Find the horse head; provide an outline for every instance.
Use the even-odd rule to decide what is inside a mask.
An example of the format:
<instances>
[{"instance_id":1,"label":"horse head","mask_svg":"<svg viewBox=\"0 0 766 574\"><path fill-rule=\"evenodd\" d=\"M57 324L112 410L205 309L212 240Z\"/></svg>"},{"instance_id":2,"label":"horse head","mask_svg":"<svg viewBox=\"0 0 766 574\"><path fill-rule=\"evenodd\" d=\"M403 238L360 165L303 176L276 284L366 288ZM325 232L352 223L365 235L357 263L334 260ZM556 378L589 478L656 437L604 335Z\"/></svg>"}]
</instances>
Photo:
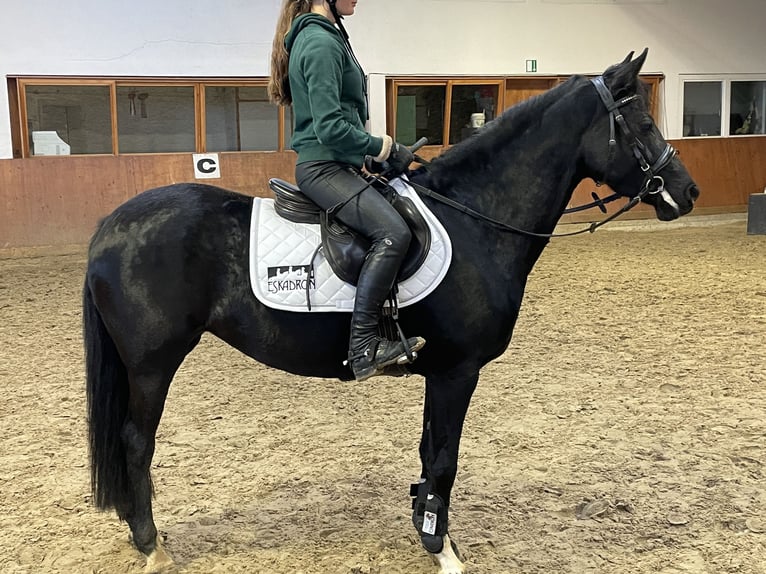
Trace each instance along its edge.
<instances>
[{"instance_id":1,"label":"horse head","mask_svg":"<svg viewBox=\"0 0 766 574\"><path fill-rule=\"evenodd\" d=\"M587 166L594 179L605 182L618 194L638 199L653 206L659 220L672 220L691 211L699 193L698 188L673 148L664 138L650 114L648 90L638 75L649 51L645 49L641 55L634 59L632 51L621 63L611 66L598 78L593 79L588 89L595 89L599 99L598 110L594 124L585 137Z\"/></svg>"}]
</instances>

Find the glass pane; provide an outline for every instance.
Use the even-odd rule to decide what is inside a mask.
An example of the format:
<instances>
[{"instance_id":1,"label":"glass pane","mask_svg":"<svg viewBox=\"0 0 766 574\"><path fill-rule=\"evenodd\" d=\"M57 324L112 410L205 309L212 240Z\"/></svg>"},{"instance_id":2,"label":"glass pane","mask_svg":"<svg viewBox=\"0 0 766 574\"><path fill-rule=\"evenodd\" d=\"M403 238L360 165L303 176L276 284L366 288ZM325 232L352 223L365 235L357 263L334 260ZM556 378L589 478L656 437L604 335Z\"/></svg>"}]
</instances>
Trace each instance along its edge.
<instances>
[{"instance_id":1,"label":"glass pane","mask_svg":"<svg viewBox=\"0 0 766 574\"><path fill-rule=\"evenodd\" d=\"M683 136L721 136L721 128L722 82L716 81L709 82L684 82Z\"/></svg>"},{"instance_id":2,"label":"glass pane","mask_svg":"<svg viewBox=\"0 0 766 574\"><path fill-rule=\"evenodd\" d=\"M764 117L766 113L766 81L732 81L731 86L730 117L730 135L765 134Z\"/></svg>"},{"instance_id":3,"label":"glass pane","mask_svg":"<svg viewBox=\"0 0 766 574\"><path fill-rule=\"evenodd\" d=\"M285 145L286 149L292 149L290 145L291 140L294 129L294 118L292 108L290 105L285 108Z\"/></svg>"},{"instance_id":4,"label":"glass pane","mask_svg":"<svg viewBox=\"0 0 766 574\"><path fill-rule=\"evenodd\" d=\"M455 85L452 89L452 97L450 117L450 144L454 144L465 139L477 131L486 122L494 119L498 104L498 85Z\"/></svg>"},{"instance_id":5,"label":"glass pane","mask_svg":"<svg viewBox=\"0 0 766 574\"><path fill-rule=\"evenodd\" d=\"M112 153L112 135L109 86L63 86L27 85L25 89L28 127L30 149L33 155L106 154Z\"/></svg>"},{"instance_id":6,"label":"glass pane","mask_svg":"<svg viewBox=\"0 0 766 574\"><path fill-rule=\"evenodd\" d=\"M217 87L209 86L205 88L206 150L211 151L272 151L278 149L278 107L269 101L266 87L256 86L237 86Z\"/></svg>"},{"instance_id":7,"label":"glass pane","mask_svg":"<svg viewBox=\"0 0 766 574\"><path fill-rule=\"evenodd\" d=\"M446 93L446 86L399 86L397 90L397 102L396 133L397 141L409 146L422 137L428 138L428 145L443 145L443 139Z\"/></svg>"},{"instance_id":8,"label":"glass pane","mask_svg":"<svg viewBox=\"0 0 766 574\"><path fill-rule=\"evenodd\" d=\"M194 90L192 86L118 86L117 92L118 140L120 153L140 153L191 152L195 151L195 121Z\"/></svg>"}]
</instances>

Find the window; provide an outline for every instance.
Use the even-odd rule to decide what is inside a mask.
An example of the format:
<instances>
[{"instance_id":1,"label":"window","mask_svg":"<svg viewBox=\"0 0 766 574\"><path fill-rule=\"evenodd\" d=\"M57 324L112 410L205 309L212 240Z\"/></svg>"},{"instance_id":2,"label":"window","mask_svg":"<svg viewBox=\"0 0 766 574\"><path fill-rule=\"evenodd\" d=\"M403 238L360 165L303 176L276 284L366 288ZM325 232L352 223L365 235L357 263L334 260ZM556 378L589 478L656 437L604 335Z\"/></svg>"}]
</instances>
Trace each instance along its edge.
<instances>
[{"instance_id":1,"label":"window","mask_svg":"<svg viewBox=\"0 0 766 574\"><path fill-rule=\"evenodd\" d=\"M446 85L440 85L410 86L404 85L397 88L396 114L396 137L403 144L410 145L422 137L426 137L430 145L441 145L444 140L444 127L445 123L444 112L446 104Z\"/></svg>"},{"instance_id":2,"label":"window","mask_svg":"<svg viewBox=\"0 0 766 574\"><path fill-rule=\"evenodd\" d=\"M493 121L506 108L542 93L566 80L571 76L548 76L529 75L525 76L459 78L429 78L395 77L387 79L387 123L389 131L401 144L410 145L422 137L428 138L428 145L441 146L456 144L476 133L482 124ZM650 99L649 106L653 116L658 119L659 88L664 76L657 74L647 74L640 77L648 86Z\"/></svg>"},{"instance_id":3,"label":"window","mask_svg":"<svg viewBox=\"0 0 766 574\"><path fill-rule=\"evenodd\" d=\"M292 107L283 107L282 110L284 114L284 127L282 131L284 134L284 138L285 144L284 146L287 150L289 147L289 143L292 137L294 130L294 118L292 114Z\"/></svg>"},{"instance_id":4,"label":"window","mask_svg":"<svg viewBox=\"0 0 766 574\"><path fill-rule=\"evenodd\" d=\"M165 86L121 85L116 87L117 105L117 121L118 145L121 153L195 152L195 107L193 86Z\"/></svg>"},{"instance_id":5,"label":"window","mask_svg":"<svg viewBox=\"0 0 766 574\"><path fill-rule=\"evenodd\" d=\"M683 137L696 136L721 136L721 110L722 82L687 82L684 84Z\"/></svg>"},{"instance_id":6,"label":"window","mask_svg":"<svg viewBox=\"0 0 766 574\"><path fill-rule=\"evenodd\" d=\"M499 86L495 84L486 85L478 84L470 84L466 85L454 85L452 89L450 116L450 133L449 144L455 144L469 137L486 122L494 119L498 108L498 100Z\"/></svg>"},{"instance_id":7,"label":"window","mask_svg":"<svg viewBox=\"0 0 766 574\"><path fill-rule=\"evenodd\" d=\"M704 78L685 78L683 82L683 120L682 133L683 137L729 136L761 135L766 134L764 119L766 112L766 79Z\"/></svg>"},{"instance_id":8,"label":"window","mask_svg":"<svg viewBox=\"0 0 766 574\"><path fill-rule=\"evenodd\" d=\"M185 79L135 79L31 78L13 77L8 80L9 89L15 96L10 98L13 145L15 158L46 155L114 154L261 151L286 150L292 131L291 109L272 105L268 99L266 79L216 81Z\"/></svg>"},{"instance_id":9,"label":"window","mask_svg":"<svg viewBox=\"0 0 766 574\"><path fill-rule=\"evenodd\" d=\"M110 90L108 85L88 85L74 86L54 85L28 85L25 93L24 106L26 110L26 129L28 136L28 147L32 155L112 154Z\"/></svg>"},{"instance_id":10,"label":"window","mask_svg":"<svg viewBox=\"0 0 766 574\"><path fill-rule=\"evenodd\" d=\"M205 86L206 151L266 151L278 149L278 137L279 109L270 103L266 86Z\"/></svg>"},{"instance_id":11,"label":"window","mask_svg":"<svg viewBox=\"0 0 766 574\"><path fill-rule=\"evenodd\" d=\"M389 125L393 125L396 139L408 146L423 137L427 137L429 145L455 144L474 133L479 119L478 114L484 122L493 120L501 108L501 79L441 79L425 80L393 79L388 82L389 102Z\"/></svg>"},{"instance_id":12,"label":"window","mask_svg":"<svg viewBox=\"0 0 766 574\"><path fill-rule=\"evenodd\" d=\"M766 116L766 81L731 81L730 122L729 135L737 135L765 134L764 116Z\"/></svg>"}]
</instances>

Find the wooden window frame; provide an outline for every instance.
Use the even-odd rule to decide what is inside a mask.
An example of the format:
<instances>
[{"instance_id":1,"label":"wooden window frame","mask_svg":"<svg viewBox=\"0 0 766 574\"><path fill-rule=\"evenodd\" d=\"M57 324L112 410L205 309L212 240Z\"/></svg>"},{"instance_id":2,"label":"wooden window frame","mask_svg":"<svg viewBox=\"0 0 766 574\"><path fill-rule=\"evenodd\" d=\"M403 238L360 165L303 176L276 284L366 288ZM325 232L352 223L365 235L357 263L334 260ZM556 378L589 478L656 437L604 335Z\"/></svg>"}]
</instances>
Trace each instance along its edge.
<instances>
[{"instance_id":1,"label":"wooden window frame","mask_svg":"<svg viewBox=\"0 0 766 574\"><path fill-rule=\"evenodd\" d=\"M264 87L268 86L268 78L174 78L152 77L87 77L39 76L11 76L7 78L11 124L11 133L14 158L30 158L39 157L32 154L29 146L28 115L26 104L26 86L105 86L109 88L112 154L72 154L79 156L120 155L159 155L179 152L157 152L121 154L119 150L119 138L117 116L117 87L168 87L191 86L194 92L194 110L195 153L204 153L206 149L206 133L205 86ZM285 106L278 106L278 124L277 150L270 151L286 151L288 143L285 136Z\"/></svg>"},{"instance_id":2,"label":"wooden window frame","mask_svg":"<svg viewBox=\"0 0 766 574\"><path fill-rule=\"evenodd\" d=\"M81 154L85 155L117 155L116 126L116 100L114 82L101 79L73 79L58 77L34 77L32 78L16 78L18 89L18 119L20 126L21 147L22 157L27 158L36 157L31 152L29 143L30 137L29 130L26 91L28 86L107 86L110 91L112 154Z\"/></svg>"},{"instance_id":3,"label":"wooden window frame","mask_svg":"<svg viewBox=\"0 0 766 574\"><path fill-rule=\"evenodd\" d=\"M705 140L721 138L766 137L766 134L731 134L731 110L732 82L766 82L766 74L731 74L699 75L685 74L680 77L679 104L679 115L677 128L681 138L689 140L701 139ZM721 114L720 123L721 135L713 136L683 136L684 124L685 84L697 82L716 82L721 84ZM761 121L765 121L762 116Z\"/></svg>"},{"instance_id":4,"label":"wooden window frame","mask_svg":"<svg viewBox=\"0 0 766 574\"><path fill-rule=\"evenodd\" d=\"M18 112L19 108L19 85L15 77L7 77L7 88L11 129L12 156L15 160L23 157L21 127L21 118Z\"/></svg>"},{"instance_id":5,"label":"wooden window frame","mask_svg":"<svg viewBox=\"0 0 766 574\"><path fill-rule=\"evenodd\" d=\"M400 86L415 86L420 87L445 86L445 116L450 98L450 92L447 79L433 78L421 78L419 79L387 79L386 83L387 117L386 118L387 132L396 140L396 121L398 105L397 91ZM442 142L449 135L445 131L446 122L442 127ZM428 145L425 147L440 147L442 144Z\"/></svg>"},{"instance_id":6,"label":"wooden window frame","mask_svg":"<svg viewBox=\"0 0 766 574\"><path fill-rule=\"evenodd\" d=\"M387 121L387 131L396 139L397 96L398 88L412 86L422 87L429 86L445 86L445 99L442 136L443 144L430 145L425 147L448 147L450 137L452 98L452 90L454 86L469 85L489 85L498 87L498 115L504 108L504 79L497 77L441 77L394 77L386 79Z\"/></svg>"}]
</instances>

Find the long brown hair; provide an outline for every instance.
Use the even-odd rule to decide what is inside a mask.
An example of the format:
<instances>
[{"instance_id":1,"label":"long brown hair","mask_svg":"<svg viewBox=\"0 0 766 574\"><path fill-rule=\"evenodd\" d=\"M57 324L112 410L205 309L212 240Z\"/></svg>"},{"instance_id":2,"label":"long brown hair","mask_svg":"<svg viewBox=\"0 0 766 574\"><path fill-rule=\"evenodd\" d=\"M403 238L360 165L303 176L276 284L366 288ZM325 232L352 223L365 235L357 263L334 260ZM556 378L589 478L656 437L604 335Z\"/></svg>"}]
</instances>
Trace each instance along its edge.
<instances>
[{"instance_id":1,"label":"long brown hair","mask_svg":"<svg viewBox=\"0 0 766 574\"><path fill-rule=\"evenodd\" d=\"M292 101L288 76L289 54L284 44L285 38L290 30L294 21L299 15L310 12L312 7L312 0L284 0L282 6L278 20L272 47L270 79L268 87L269 96L272 102L281 105L290 105Z\"/></svg>"}]
</instances>

